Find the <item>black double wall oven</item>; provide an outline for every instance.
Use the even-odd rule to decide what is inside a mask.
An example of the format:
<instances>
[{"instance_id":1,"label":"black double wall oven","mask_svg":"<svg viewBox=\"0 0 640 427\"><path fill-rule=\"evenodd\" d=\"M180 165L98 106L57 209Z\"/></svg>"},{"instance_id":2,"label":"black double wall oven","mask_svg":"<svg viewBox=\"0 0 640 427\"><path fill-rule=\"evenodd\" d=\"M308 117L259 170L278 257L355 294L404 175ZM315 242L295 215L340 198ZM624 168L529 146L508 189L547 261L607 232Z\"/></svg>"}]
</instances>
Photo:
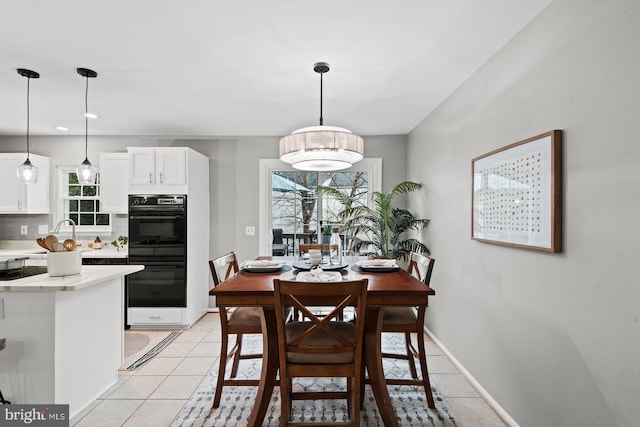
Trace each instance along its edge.
<instances>
[{"instance_id":1,"label":"black double wall oven","mask_svg":"<svg viewBox=\"0 0 640 427\"><path fill-rule=\"evenodd\" d=\"M145 269L129 276L128 285L128 307L186 307L186 290L187 222L186 216L187 202L187 195L129 195L129 264L144 264Z\"/></svg>"}]
</instances>

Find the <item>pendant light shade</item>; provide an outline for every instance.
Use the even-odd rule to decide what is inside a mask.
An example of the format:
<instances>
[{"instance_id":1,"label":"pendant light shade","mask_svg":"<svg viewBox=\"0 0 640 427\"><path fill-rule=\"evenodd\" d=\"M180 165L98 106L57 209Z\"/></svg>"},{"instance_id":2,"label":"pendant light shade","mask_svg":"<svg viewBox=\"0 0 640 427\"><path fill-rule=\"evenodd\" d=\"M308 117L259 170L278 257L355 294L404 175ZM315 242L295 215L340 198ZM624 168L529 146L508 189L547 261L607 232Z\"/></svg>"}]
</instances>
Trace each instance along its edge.
<instances>
[{"instance_id":1,"label":"pendant light shade","mask_svg":"<svg viewBox=\"0 0 640 427\"><path fill-rule=\"evenodd\" d=\"M38 168L32 164L29 158L30 151L29 140L30 110L30 79L36 79L40 77L39 73L26 69L17 69L18 74L27 78L27 117L26 140L26 145L27 157L24 163L18 166L17 167L17 175L19 182L25 184L36 183L38 176Z\"/></svg>"},{"instance_id":2,"label":"pendant light shade","mask_svg":"<svg viewBox=\"0 0 640 427\"><path fill-rule=\"evenodd\" d=\"M314 71L320 74L320 125L302 128L294 131L280 140L279 147L280 159L297 169L309 171L329 171L346 169L363 159L364 144L363 138L344 128L323 125L322 106L323 92L322 81L322 75L330 70L327 63L320 62L314 65Z\"/></svg>"},{"instance_id":3,"label":"pendant light shade","mask_svg":"<svg viewBox=\"0 0 640 427\"><path fill-rule=\"evenodd\" d=\"M88 159L88 85L89 78L93 78L97 77L97 73L92 70L84 68L77 68L77 73L85 78L86 82L85 99L85 160L77 167L77 176L79 183L88 185L95 184L96 179L97 169Z\"/></svg>"}]
</instances>

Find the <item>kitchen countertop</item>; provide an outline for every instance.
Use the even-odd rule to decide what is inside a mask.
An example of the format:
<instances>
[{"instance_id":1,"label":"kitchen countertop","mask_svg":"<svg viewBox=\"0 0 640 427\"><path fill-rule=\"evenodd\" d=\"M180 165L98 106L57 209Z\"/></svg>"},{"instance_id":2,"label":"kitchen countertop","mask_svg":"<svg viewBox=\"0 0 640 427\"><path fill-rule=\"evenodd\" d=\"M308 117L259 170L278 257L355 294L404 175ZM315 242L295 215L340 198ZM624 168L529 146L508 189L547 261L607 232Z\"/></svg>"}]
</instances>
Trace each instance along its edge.
<instances>
[{"instance_id":1,"label":"kitchen countertop","mask_svg":"<svg viewBox=\"0 0 640 427\"><path fill-rule=\"evenodd\" d=\"M47 255L47 251L39 247L32 248L24 248L0 249L0 257L27 257L31 259L46 259ZM98 250L94 249L80 249L83 258L128 258L128 252L127 248L120 249L119 251L112 247L107 247Z\"/></svg>"},{"instance_id":2,"label":"kitchen countertop","mask_svg":"<svg viewBox=\"0 0 640 427\"><path fill-rule=\"evenodd\" d=\"M88 287L108 280L140 271L144 269L144 265L110 265L108 266L82 266L80 274L70 276L56 277L51 277L46 274L37 275L11 281L0 284L0 292L5 291L16 291L20 292L27 291L43 292L54 291L73 291Z\"/></svg>"}]
</instances>

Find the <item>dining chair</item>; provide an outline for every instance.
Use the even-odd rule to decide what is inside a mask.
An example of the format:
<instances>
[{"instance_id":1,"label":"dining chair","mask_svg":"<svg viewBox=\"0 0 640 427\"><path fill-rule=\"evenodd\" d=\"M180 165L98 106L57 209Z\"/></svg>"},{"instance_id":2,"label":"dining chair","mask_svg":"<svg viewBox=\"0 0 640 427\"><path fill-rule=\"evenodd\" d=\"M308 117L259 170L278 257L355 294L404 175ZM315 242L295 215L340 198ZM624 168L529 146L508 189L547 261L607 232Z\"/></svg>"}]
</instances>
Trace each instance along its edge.
<instances>
[{"instance_id":1,"label":"dining chair","mask_svg":"<svg viewBox=\"0 0 640 427\"><path fill-rule=\"evenodd\" d=\"M231 385L236 386L257 386L260 381L248 379L236 379L240 359L250 359L261 358L263 354L241 354L242 348L243 334L262 334L261 321L261 309L257 307L229 307L222 305L218 305L220 317L222 337L218 376L212 408L219 407L223 387ZM227 279L238 272L239 268L235 252L230 253L208 262L213 280L214 288ZM231 357L233 361L229 380L225 378L226 368L228 361ZM229 335L236 335L235 345L228 352ZM211 289L209 295L213 294Z\"/></svg>"},{"instance_id":2,"label":"dining chair","mask_svg":"<svg viewBox=\"0 0 640 427\"><path fill-rule=\"evenodd\" d=\"M283 238L283 229L279 228L275 228L271 230L273 235L272 244L272 256L284 256L288 255L288 251L289 245L284 243Z\"/></svg>"},{"instance_id":3,"label":"dining chair","mask_svg":"<svg viewBox=\"0 0 640 427\"><path fill-rule=\"evenodd\" d=\"M407 360L412 379L385 378L388 385L415 385L424 387L429 407L435 408L428 373L424 336L425 307L384 307L383 314L381 333L404 333L405 345L405 350L404 354L392 353L382 353L382 358L389 358ZM430 282L435 260L429 256L415 252L411 252L407 268L408 272L428 286ZM421 378L418 377L414 357L418 357L421 373ZM411 337L412 332L417 335L417 348L412 344Z\"/></svg>"},{"instance_id":4,"label":"dining chair","mask_svg":"<svg viewBox=\"0 0 640 427\"><path fill-rule=\"evenodd\" d=\"M290 422L292 405L294 400L321 400L346 399L349 416L349 422L312 423L316 425L339 425L360 426L360 403L362 359L362 349L368 279L334 283L325 282L321 283L290 281L274 279L275 308L277 324L279 355L281 406L280 426L286 426L303 424ZM346 377L346 391L331 391L292 389L292 377ZM290 307L300 310L307 320L286 322L287 318L285 309ZM355 319L351 322L338 321L337 316L345 307L353 307L356 313ZM332 305L333 310L326 315L318 316L309 309L318 304Z\"/></svg>"}]
</instances>

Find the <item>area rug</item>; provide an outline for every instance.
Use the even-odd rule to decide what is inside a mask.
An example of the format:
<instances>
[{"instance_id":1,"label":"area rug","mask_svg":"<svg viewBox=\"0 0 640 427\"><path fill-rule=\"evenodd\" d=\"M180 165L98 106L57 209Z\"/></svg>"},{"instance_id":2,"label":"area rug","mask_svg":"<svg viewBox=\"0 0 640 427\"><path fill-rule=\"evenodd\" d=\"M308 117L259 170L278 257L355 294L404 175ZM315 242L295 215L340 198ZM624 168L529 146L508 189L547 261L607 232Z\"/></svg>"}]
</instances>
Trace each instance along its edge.
<instances>
[{"instance_id":1,"label":"area rug","mask_svg":"<svg viewBox=\"0 0 640 427\"><path fill-rule=\"evenodd\" d=\"M218 370L216 365L203 381L196 392L183 408L170 427L245 426L252 410L257 392L257 387L224 387L220 407L215 409L211 409ZM389 393L400 426L438 426L449 427L461 425L447 405L440 392L431 384L436 408L429 409L423 389L413 386L389 386ZM298 401L293 404L293 417L296 422L341 422L349 419L345 400L318 401ZM302 378L294 380L294 388L330 391L345 390L345 380L341 378ZM384 426L377 409L374 397L370 387L365 386L365 402L361 415L361 426ZM279 388L275 387L263 426L280 426L280 399ZM384 359L384 366L387 377L409 378L406 361ZM261 363L259 358L240 361L240 369L237 378L259 378ZM383 334L383 350L388 351L404 348L403 336L394 334ZM261 351L261 338L257 336L246 336L243 352ZM229 362L228 369L232 366Z\"/></svg>"},{"instance_id":2,"label":"area rug","mask_svg":"<svg viewBox=\"0 0 640 427\"><path fill-rule=\"evenodd\" d=\"M176 338L183 331L177 330L129 330L124 332L124 363L118 370L134 370L142 366L153 358Z\"/></svg>"}]
</instances>

